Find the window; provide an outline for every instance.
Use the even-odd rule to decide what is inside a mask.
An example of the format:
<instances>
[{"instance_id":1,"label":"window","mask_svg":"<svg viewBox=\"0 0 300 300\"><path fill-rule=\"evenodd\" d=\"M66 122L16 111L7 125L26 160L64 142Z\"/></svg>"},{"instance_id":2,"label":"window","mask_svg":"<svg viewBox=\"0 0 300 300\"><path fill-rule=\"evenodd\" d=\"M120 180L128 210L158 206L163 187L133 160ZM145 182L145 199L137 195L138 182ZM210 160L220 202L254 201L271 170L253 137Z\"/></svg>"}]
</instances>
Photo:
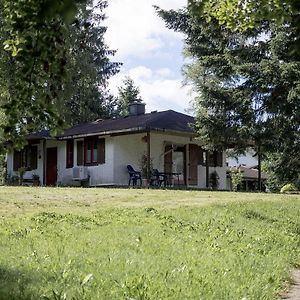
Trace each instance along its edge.
<instances>
[{"instance_id":1,"label":"window","mask_svg":"<svg viewBox=\"0 0 300 300\"><path fill-rule=\"evenodd\" d=\"M105 139L91 138L86 138L85 140L84 163L86 165L92 165L101 164L105 163Z\"/></svg>"},{"instance_id":2,"label":"window","mask_svg":"<svg viewBox=\"0 0 300 300\"><path fill-rule=\"evenodd\" d=\"M13 160L13 169L14 171L18 171L21 167L23 167L28 171L37 169L37 146L27 145L20 151L14 151Z\"/></svg>"},{"instance_id":3,"label":"window","mask_svg":"<svg viewBox=\"0 0 300 300\"><path fill-rule=\"evenodd\" d=\"M74 157L73 159L74 155L74 141L72 140L67 140L66 151L66 168L71 168L73 167Z\"/></svg>"},{"instance_id":4,"label":"window","mask_svg":"<svg viewBox=\"0 0 300 300\"><path fill-rule=\"evenodd\" d=\"M222 167L223 165L223 152L218 151L214 151L212 152L208 152L208 162L210 167Z\"/></svg>"}]
</instances>

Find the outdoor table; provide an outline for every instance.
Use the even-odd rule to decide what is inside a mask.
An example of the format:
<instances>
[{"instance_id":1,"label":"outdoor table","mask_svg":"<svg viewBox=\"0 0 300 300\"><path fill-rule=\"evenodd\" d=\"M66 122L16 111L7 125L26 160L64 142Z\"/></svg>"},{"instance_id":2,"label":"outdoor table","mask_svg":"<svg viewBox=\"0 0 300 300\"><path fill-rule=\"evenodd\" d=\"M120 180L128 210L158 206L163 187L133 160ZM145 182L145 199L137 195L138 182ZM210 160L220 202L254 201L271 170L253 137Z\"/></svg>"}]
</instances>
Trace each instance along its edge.
<instances>
[{"instance_id":1,"label":"outdoor table","mask_svg":"<svg viewBox=\"0 0 300 300\"><path fill-rule=\"evenodd\" d=\"M182 173L176 172L159 172L160 175L165 177L169 180L166 180L165 184L166 186L168 181L169 185L175 186L174 185L174 177L177 177L177 185L180 185L180 180L179 176L183 174ZM170 185L170 180L173 183L171 184Z\"/></svg>"}]
</instances>

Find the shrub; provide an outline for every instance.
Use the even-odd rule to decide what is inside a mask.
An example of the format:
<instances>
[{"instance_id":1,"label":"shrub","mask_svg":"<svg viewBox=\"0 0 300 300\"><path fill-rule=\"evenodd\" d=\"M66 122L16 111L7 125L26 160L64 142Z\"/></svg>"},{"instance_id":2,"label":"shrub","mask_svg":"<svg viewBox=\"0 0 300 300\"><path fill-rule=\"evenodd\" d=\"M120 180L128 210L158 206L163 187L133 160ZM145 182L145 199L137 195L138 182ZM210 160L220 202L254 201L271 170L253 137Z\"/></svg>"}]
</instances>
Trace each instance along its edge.
<instances>
[{"instance_id":1,"label":"shrub","mask_svg":"<svg viewBox=\"0 0 300 300\"><path fill-rule=\"evenodd\" d=\"M148 158L146 154L143 154L139 162L139 164L141 171L142 178L145 178L146 179L148 174L147 174ZM152 158L150 158L150 175L153 169L153 165Z\"/></svg>"},{"instance_id":2,"label":"shrub","mask_svg":"<svg viewBox=\"0 0 300 300\"><path fill-rule=\"evenodd\" d=\"M298 191L295 185L291 183L289 183L285 184L280 190L280 194L281 193L291 192Z\"/></svg>"},{"instance_id":3,"label":"shrub","mask_svg":"<svg viewBox=\"0 0 300 300\"><path fill-rule=\"evenodd\" d=\"M237 191L238 187L242 182L243 178L243 176L240 170L238 169L232 168L230 172L230 174L232 186L233 191Z\"/></svg>"},{"instance_id":4,"label":"shrub","mask_svg":"<svg viewBox=\"0 0 300 300\"><path fill-rule=\"evenodd\" d=\"M209 179L210 185L212 188L213 189L217 189L219 185L219 178L220 178L217 172L215 170L214 172L210 173L210 175Z\"/></svg>"}]
</instances>

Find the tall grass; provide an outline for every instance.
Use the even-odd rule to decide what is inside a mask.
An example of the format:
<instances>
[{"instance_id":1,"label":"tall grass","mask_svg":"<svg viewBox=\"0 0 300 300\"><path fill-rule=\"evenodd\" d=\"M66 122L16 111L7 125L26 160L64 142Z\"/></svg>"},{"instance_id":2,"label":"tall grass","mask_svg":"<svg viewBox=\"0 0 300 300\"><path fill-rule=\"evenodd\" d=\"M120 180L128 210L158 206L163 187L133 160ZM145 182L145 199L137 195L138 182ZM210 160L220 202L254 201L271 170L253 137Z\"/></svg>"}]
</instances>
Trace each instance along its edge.
<instances>
[{"instance_id":1,"label":"tall grass","mask_svg":"<svg viewBox=\"0 0 300 300\"><path fill-rule=\"evenodd\" d=\"M83 189L70 189L68 193L70 198L65 199L66 190L60 190L51 198L51 189L25 189L27 205L21 195L20 189L16 189L14 195L20 195L10 199L5 197L14 190L5 190L0 196L1 213L0 226L0 299L184 299L275 299L287 285L291 267L300 264L300 200L298 196L275 196L273 200L268 195L256 194L238 194L241 199L230 201L231 193L180 192L127 190L84 190L87 199L76 199ZM111 206L105 197L117 194L122 205L120 209L112 199ZM208 205L195 205L195 199L200 199L204 204L207 199ZM170 205L168 198L172 194L175 205ZM100 193L98 198L90 197L89 193ZM36 199L37 192L41 198ZM184 198L188 202L183 205Z\"/></svg>"}]
</instances>

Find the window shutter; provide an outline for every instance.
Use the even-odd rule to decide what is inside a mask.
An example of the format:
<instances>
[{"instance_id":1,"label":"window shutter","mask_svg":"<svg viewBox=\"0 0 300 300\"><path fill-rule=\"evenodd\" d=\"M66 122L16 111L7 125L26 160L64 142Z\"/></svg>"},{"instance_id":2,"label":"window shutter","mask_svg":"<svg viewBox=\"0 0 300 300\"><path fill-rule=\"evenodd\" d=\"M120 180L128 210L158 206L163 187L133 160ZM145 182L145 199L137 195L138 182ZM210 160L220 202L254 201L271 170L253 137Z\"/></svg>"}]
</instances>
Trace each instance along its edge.
<instances>
[{"instance_id":1,"label":"window shutter","mask_svg":"<svg viewBox=\"0 0 300 300\"><path fill-rule=\"evenodd\" d=\"M203 159L203 150L199 145L198 148L198 165L203 165L204 164Z\"/></svg>"},{"instance_id":2,"label":"window shutter","mask_svg":"<svg viewBox=\"0 0 300 300\"><path fill-rule=\"evenodd\" d=\"M83 164L83 141L77 141L77 164L78 166L82 166Z\"/></svg>"},{"instance_id":3,"label":"window shutter","mask_svg":"<svg viewBox=\"0 0 300 300\"><path fill-rule=\"evenodd\" d=\"M30 159L30 169L35 170L37 169L37 146L31 146Z\"/></svg>"},{"instance_id":4,"label":"window shutter","mask_svg":"<svg viewBox=\"0 0 300 300\"><path fill-rule=\"evenodd\" d=\"M21 166L21 151L18 151L14 150L13 159L13 169L14 171L18 171L18 170Z\"/></svg>"},{"instance_id":5,"label":"window shutter","mask_svg":"<svg viewBox=\"0 0 300 300\"><path fill-rule=\"evenodd\" d=\"M67 140L66 149L66 168L72 168L74 163L74 141L72 140Z\"/></svg>"},{"instance_id":6,"label":"window shutter","mask_svg":"<svg viewBox=\"0 0 300 300\"><path fill-rule=\"evenodd\" d=\"M99 165L100 164L104 164L105 162L105 139L103 138L98 140L98 157L97 157Z\"/></svg>"}]
</instances>

